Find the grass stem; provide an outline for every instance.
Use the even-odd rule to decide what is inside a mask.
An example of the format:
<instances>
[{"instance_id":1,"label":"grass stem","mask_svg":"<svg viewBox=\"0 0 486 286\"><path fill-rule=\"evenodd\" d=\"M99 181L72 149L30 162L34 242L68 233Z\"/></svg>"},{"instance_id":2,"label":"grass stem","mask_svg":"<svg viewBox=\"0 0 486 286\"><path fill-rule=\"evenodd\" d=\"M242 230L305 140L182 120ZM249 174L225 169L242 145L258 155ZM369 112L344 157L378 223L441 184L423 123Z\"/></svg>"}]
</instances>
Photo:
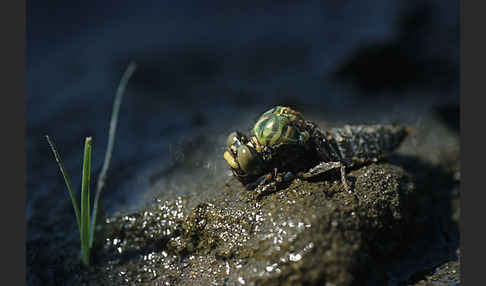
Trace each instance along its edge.
<instances>
[{"instance_id":1,"label":"grass stem","mask_svg":"<svg viewBox=\"0 0 486 286\"><path fill-rule=\"evenodd\" d=\"M56 161L62 174L67 188L72 202L77 222L78 226L78 229L80 229L80 213L77 201L72 189L72 185L59 155L52 139L47 135L46 134L46 138L54 155Z\"/></svg>"},{"instance_id":2,"label":"grass stem","mask_svg":"<svg viewBox=\"0 0 486 286\"><path fill-rule=\"evenodd\" d=\"M109 130L107 149L105 155L104 163L103 164L102 169L98 178L95 196L93 211L91 222L91 230L89 243L90 249L93 244L96 222L97 218L100 195L104 187L106 180L107 171L109 167L113 150L114 143L119 111L122 100L128 81L134 72L136 68L136 64L133 62L131 62L122 76L116 92L115 99L113 106Z\"/></svg>"},{"instance_id":3,"label":"grass stem","mask_svg":"<svg viewBox=\"0 0 486 286\"><path fill-rule=\"evenodd\" d=\"M103 189L106 179L106 175L112 155L115 135L119 111L123 94L126 88L127 82L135 70L136 66L132 61L127 68L120 81L115 98L110 124L107 150L105 154L105 159L98 179L92 215L91 212L90 202L90 188L91 166L92 144L92 137L85 137L82 175L81 190L81 201L80 210L72 188L72 185L53 141L48 135L45 136L54 155L56 161L62 174L72 202L80 235L81 247L81 259L84 265L89 266L90 262L90 254L93 243L100 195Z\"/></svg>"},{"instance_id":4,"label":"grass stem","mask_svg":"<svg viewBox=\"0 0 486 286\"><path fill-rule=\"evenodd\" d=\"M89 242L90 234L90 178L91 168L92 138L88 136L85 140L84 154L83 165L82 180L81 191L81 229L80 233L81 243L81 250L82 260L85 265L89 266L90 252Z\"/></svg>"}]
</instances>

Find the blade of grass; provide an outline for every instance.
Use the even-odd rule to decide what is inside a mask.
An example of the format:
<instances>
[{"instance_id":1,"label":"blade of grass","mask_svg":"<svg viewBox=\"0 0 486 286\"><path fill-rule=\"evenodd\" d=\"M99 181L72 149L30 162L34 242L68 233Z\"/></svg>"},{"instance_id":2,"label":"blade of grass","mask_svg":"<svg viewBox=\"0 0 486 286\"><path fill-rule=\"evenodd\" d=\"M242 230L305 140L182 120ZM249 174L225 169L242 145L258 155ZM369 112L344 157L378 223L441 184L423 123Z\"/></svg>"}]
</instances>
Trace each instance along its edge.
<instances>
[{"instance_id":1,"label":"blade of grass","mask_svg":"<svg viewBox=\"0 0 486 286\"><path fill-rule=\"evenodd\" d=\"M62 174L72 202L79 230L81 230L80 227L80 213L77 201L75 197L73 192L71 183L60 157L58 153L54 143L48 135L45 135L46 138L54 155L56 161Z\"/></svg>"},{"instance_id":2,"label":"blade of grass","mask_svg":"<svg viewBox=\"0 0 486 286\"><path fill-rule=\"evenodd\" d=\"M82 260L85 265L89 265L90 251L89 245L90 229L90 192L89 187L90 183L91 163L91 154L92 138L88 136L85 140L84 154L83 165L82 180L81 193L81 250Z\"/></svg>"},{"instance_id":3,"label":"blade of grass","mask_svg":"<svg viewBox=\"0 0 486 286\"><path fill-rule=\"evenodd\" d=\"M92 247L93 243L97 217L100 195L102 191L105 184L107 171L110 163L113 150L114 143L117 124L119 111L122 100L128 81L134 72L136 68L136 64L133 62L131 62L122 76L116 92L110 123L108 142L103 165L100 174L98 178L95 197L92 216L91 223L89 245L90 249Z\"/></svg>"}]
</instances>

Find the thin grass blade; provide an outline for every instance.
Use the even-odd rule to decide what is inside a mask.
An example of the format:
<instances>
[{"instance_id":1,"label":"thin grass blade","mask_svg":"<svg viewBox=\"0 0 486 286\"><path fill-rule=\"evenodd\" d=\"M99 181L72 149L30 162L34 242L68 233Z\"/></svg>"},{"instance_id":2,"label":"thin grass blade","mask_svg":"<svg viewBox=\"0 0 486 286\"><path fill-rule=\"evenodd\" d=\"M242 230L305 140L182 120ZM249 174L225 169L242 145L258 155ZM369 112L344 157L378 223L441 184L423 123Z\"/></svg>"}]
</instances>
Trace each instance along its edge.
<instances>
[{"instance_id":1,"label":"thin grass blade","mask_svg":"<svg viewBox=\"0 0 486 286\"><path fill-rule=\"evenodd\" d=\"M90 226L90 187L89 189L90 181L91 166L92 140L91 136L85 139L84 155L83 164L82 180L81 193L81 250L82 260L85 265L89 265L90 247L89 248Z\"/></svg>"},{"instance_id":2,"label":"thin grass blade","mask_svg":"<svg viewBox=\"0 0 486 286\"><path fill-rule=\"evenodd\" d=\"M100 195L103 189L106 180L106 176L108 168L110 163L113 150L114 143L119 111L122 100L128 81L134 72L136 68L136 64L133 62L131 62L122 76L122 77L118 86L114 101L110 123L109 134L107 148L103 165L97 183L96 191L93 210L91 222L89 247L92 247L93 243L97 217Z\"/></svg>"},{"instance_id":3,"label":"thin grass blade","mask_svg":"<svg viewBox=\"0 0 486 286\"><path fill-rule=\"evenodd\" d=\"M54 155L56 161L62 174L71 199L75 214L77 223L78 224L78 228L81 233L80 217L80 213L77 200L76 199L73 192L71 183L60 157L58 153L54 143L48 135L45 135L46 138Z\"/></svg>"}]
</instances>

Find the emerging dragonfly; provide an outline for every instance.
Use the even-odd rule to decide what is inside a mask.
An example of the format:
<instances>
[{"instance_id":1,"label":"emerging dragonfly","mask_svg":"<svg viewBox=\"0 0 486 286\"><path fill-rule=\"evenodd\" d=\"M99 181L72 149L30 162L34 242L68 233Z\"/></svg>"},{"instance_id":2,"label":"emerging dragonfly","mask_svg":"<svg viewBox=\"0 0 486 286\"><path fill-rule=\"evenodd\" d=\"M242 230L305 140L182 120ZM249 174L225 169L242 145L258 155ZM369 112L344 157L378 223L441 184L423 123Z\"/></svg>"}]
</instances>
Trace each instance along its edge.
<instances>
[{"instance_id":1,"label":"emerging dragonfly","mask_svg":"<svg viewBox=\"0 0 486 286\"><path fill-rule=\"evenodd\" d=\"M322 130L314 123L305 119L300 113L289 107L275 106L261 115L250 132L250 138L238 131L232 132L227 139L224 157L237 178L250 189L256 188L260 193L277 188L280 183L289 181L296 177L307 179L324 173L334 169L340 169L342 183L345 189L350 191L346 180L346 168L371 162L375 162L392 152L399 146L408 133L407 128L402 126L388 125L363 125L351 126L347 125L341 128L335 128L328 130Z\"/></svg>"}]
</instances>

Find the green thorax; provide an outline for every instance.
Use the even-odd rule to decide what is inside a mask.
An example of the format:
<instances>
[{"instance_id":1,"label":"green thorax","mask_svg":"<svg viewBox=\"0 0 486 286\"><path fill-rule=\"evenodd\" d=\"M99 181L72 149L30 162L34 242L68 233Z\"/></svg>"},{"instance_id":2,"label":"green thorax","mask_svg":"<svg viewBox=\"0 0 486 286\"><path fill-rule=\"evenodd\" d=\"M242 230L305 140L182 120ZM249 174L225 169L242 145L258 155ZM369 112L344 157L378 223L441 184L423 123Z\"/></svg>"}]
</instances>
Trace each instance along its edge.
<instances>
[{"instance_id":1,"label":"green thorax","mask_svg":"<svg viewBox=\"0 0 486 286\"><path fill-rule=\"evenodd\" d=\"M304 144L310 136L305 130L300 130L295 123L295 116L286 114L280 114L279 106L271 109L261 115L251 132L256 138L259 144L263 146L274 147L284 144Z\"/></svg>"}]
</instances>

